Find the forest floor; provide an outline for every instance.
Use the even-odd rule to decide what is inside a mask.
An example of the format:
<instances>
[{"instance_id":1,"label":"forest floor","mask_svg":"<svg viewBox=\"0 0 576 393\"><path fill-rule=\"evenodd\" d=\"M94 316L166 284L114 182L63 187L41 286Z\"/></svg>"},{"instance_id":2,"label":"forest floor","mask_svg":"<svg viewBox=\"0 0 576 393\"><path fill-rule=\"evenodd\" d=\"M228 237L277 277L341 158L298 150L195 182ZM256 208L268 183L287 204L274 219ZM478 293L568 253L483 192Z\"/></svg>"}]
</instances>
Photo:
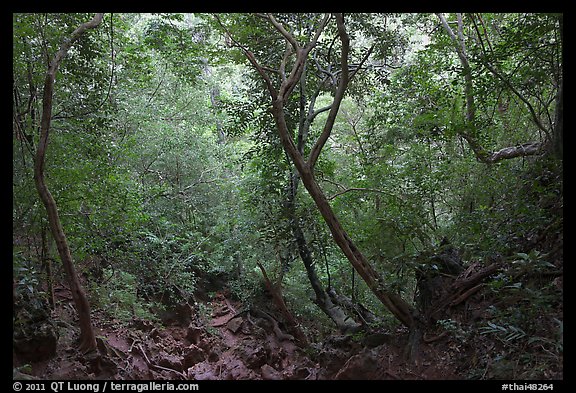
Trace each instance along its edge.
<instances>
[{"instance_id":1,"label":"forest floor","mask_svg":"<svg viewBox=\"0 0 576 393\"><path fill-rule=\"evenodd\" d=\"M58 340L49 349L43 340L32 341L28 346L29 360L19 358L13 350L13 378L29 378L49 380L86 379L153 380L311 380L351 379L374 380L529 379L563 380L563 231L552 231L547 228L528 249L538 248L545 251L552 264L539 272L524 268L525 260L502 264L502 270L521 284L493 290L485 283L476 285L443 313L434 328L426 332L412 357L407 356L409 333L404 327L345 335L334 333L314 338L312 344L300 344L288 331L270 296L265 291L246 304L233 297L224 280L215 288L197 288L194 302L175 305L159 315L161 323L135 318L129 322L112 319L104 310L93 310L92 317L97 337L98 351L83 355L76 349L79 333L76 313L70 291L62 285L55 286L55 307L46 319L57 326ZM440 281L439 287L448 288L451 281ZM44 360L38 360L42 351L51 353ZM312 321L306 330L312 333L316 322ZM31 327L36 336L43 330ZM529 325L519 326L526 319ZM467 269L470 273L477 262Z\"/></svg>"},{"instance_id":2,"label":"forest floor","mask_svg":"<svg viewBox=\"0 0 576 393\"><path fill-rule=\"evenodd\" d=\"M161 325L136 319L127 326L116 321L111 321L104 314L94 313L93 321L95 325L100 356L81 355L74 347L79 334L75 324L75 315L68 291L61 287L57 293L57 306L53 313L54 319L58 321L60 335L55 356L50 359L31 363L28 374L39 379L108 379L131 380L154 379L227 380L279 380L292 379L305 380L330 379L456 379L454 364L449 361L446 343L439 346L423 344L417 362L407 361L404 352L407 335L404 331L379 336L375 343L368 345L357 341L351 336L330 335L323 342L311 344L309 348L300 348L289 335L275 332L272 321L262 315L273 316L267 311L244 310L239 302L229 299L225 290L216 293L210 301L211 314L208 321L201 322L197 315L179 316Z\"/></svg>"},{"instance_id":3,"label":"forest floor","mask_svg":"<svg viewBox=\"0 0 576 393\"><path fill-rule=\"evenodd\" d=\"M107 379L130 380L154 379L225 380L288 380L345 379L415 380L459 379L458 370L462 368L458 360L464 357L454 355L460 351L457 344L444 338L430 344L422 342L417 359L409 361L404 354L409 333L403 330L372 336L372 341L361 341L350 335L331 335L307 348L300 348L290 335L279 333L266 315L275 319L272 312L264 311L266 304L260 304L261 310L256 312L253 304L248 311L239 302L230 299L225 289L216 293L209 303L211 314L204 320L197 315L176 315L161 325L136 319L127 326L96 312L93 317L100 355L96 358L80 354L75 348L78 332L69 293L61 287L57 293L58 303L53 316L58 321L60 335L56 355L50 359L31 363L30 375L39 379Z\"/></svg>"}]
</instances>

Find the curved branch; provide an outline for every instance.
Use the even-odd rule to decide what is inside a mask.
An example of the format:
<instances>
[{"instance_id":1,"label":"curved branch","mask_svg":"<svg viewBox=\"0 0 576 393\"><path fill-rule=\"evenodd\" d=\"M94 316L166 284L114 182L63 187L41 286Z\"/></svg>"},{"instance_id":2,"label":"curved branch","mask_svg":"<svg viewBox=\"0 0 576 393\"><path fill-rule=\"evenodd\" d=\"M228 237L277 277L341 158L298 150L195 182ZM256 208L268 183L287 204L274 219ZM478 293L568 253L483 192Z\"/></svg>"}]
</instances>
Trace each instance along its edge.
<instances>
[{"instance_id":1,"label":"curved branch","mask_svg":"<svg viewBox=\"0 0 576 393\"><path fill-rule=\"evenodd\" d=\"M492 74L498 78L526 105L531 115L533 121L541 131L542 130L545 134L550 140L550 134L549 130L545 127L539 119L534 109L529 100L524 97L511 83L511 82L500 73L492 66L485 60L484 64Z\"/></svg>"},{"instance_id":2,"label":"curved branch","mask_svg":"<svg viewBox=\"0 0 576 393\"><path fill-rule=\"evenodd\" d=\"M290 33L284 28L282 24L277 21L272 14L267 14L268 19L272 24L282 35L290 44L295 52L297 52L301 49L298 43L291 33Z\"/></svg>"},{"instance_id":3,"label":"curved branch","mask_svg":"<svg viewBox=\"0 0 576 393\"><path fill-rule=\"evenodd\" d=\"M329 19L329 14L326 14L318 27L312 40L303 48L297 47L296 54L296 60L289 77L285 79L279 89L278 95L284 102L291 93L300 79L303 72L306 61L311 50L316 46L317 42ZM287 41L291 43L291 39L295 40L287 31L286 33L293 38L289 38L283 34Z\"/></svg>"},{"instance_id":4,"label":"curved branch","mask_svg":"<svg viewBox=\"0 0 576 393\"><path fill-rule=\"evenodd\" d=\"M253 53L236 40L225 25L223 23L217 14L213 14L214 17L222 28L228 37L244 54L249 61L257 71L263 78L272 97L275 98L278 96L278 93L274 87L272 82L269 76L265 71L265 67L261 66L255 57Z\"/></svg>"},{"instance_id":5,"label":"curved branch","mask_svg":"<svg viewBox=\"0 0 576 393\"><path fill-rule=\"evenodd\" d=\"M505 159L512 159L512 158L529 156L542 154L544 144L539 142L529 142L517 146L507 147L500 150L492 153L487 156L483 161L487 163L495 163L501 161Z\"/></svg>"},{"instance_id":6,"label":"curved branch","mask_svg":"<svg viewBox=\"0 0 576 393\"><path fill-rule=\"evenodd\" d=\"M341 54L341 74L340 79L329 114L321 134L317 141L312 148L308 160L308 164L311 169L313 168L317 160L322 149L330 136L338 111L348 85L349 80L348 57L350 47L349 46L349 39L344 22L344 18L342 14L336 14L336 21L339 34L342 45Z\"/></svg>"}]
</instances>

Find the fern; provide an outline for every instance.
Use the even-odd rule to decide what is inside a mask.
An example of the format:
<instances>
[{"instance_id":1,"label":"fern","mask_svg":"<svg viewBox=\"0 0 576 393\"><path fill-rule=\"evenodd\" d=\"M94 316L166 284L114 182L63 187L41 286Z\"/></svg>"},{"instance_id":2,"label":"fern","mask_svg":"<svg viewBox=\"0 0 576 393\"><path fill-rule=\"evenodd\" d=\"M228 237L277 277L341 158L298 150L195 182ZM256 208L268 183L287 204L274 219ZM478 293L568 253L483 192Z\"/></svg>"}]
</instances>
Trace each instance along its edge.
<instances>
[{"instance_id":1,"label":"fern","mask_svg":"<svg viewBox=\"0 0 576 393\"><path fill-rule=\"evenodd\" d=\"M487 322L487 326L481 327L479 330L481 335L491 334L496 335L498 339L505 343L509 343L523 338L527 336L526 332L520 328L510 324L500 325L491 322Z\"/></svg>"}]
</instances>

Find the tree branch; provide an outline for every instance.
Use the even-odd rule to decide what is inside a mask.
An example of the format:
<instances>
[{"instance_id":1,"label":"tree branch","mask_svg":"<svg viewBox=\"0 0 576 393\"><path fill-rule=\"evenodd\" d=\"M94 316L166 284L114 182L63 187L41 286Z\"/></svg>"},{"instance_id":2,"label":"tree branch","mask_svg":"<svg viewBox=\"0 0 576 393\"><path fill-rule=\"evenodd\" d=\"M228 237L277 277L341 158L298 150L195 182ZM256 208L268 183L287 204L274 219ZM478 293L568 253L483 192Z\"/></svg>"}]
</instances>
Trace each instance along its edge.
<instances>
[{"instance_id":1,"label":"tree branch","mask_svg":"<svg viewBox=\"0 0 576 393\"><path fill-rule=\"evenodd\" d=\"M344 18L342 14L336 14L336 21L339 34L342 45L341 54L341 75L340 79L329 114L321 134L317 141L312 148L308 160L308 164L311 169L313 168L317 160L322 149L330 136L338 111L349 81L348 63L349 45L349 37L345 29Z\"/></svg>"},{"instance_id":2,"label":"tree branch","mask_svg":"<svg viewBox=\"0 0 576 393\"><path fill-rule=\"evenodd\" d=\"M292 53L290 44L287 41L285 52L279 68L279 72L281 79L282 83L286 83L286 73L285 71L287 62L289 58Z\"/></svg>"},{"instance_id":3,"label":"tree branch","mask_svg":"<svg viewBox=\"0 0 576 393\"><path fill-rule=\"evenodd\" d=\"M241 50L249 61L257 71L263 78L272 97L275 98L278 96L278 93L274 87L271 80L269 76L265 71L264 67L260 65L252 52L246 48L235 39L228 29L223 23L217 14L215 14L214 17L222 28L231 41Z\"/></svg>"},{"instance_id":4,"label":"tree branch","mask_svg":"<svg viewBox=\"0 0 576 393\"><path fill-rule=\"evenodd\" d=\"M387 192L377 189L369 188L355 187L351 187L353 188L348 188L333 195L329 197L327 197L328 200L332 200L339 196L352 191L377 192L376 193L388 194Z\"/></svg>"},{"instance_id":5,"label":"tree branch","mask_svg":"<svg viewBox=\"0 0 576 393\"><path fill-rule=\"evenodd\" d=\"M296 60L289 77L284 80L278 91L278 95L284 101L287 99L300 79L303 72L305 63L309 53L316 45L317 41L325 27L329 18L329 14L326 14L318 27L314 36L310 42L303 48L297 46L296 55ZM280 31L290 44L294 39L284 28L284 32ZM289 39L286 34L291 37Z\"/></svg>"},{"instance_id":6,"label":"tree branch","mask_svg":"<svg viewBox=\"0 0 576 393\"><path fill-rule=\"evenodd\" d=\"M36 153L34 169L34 179L36 188L46 210L51 232L55 241L65 271L68 278L73 299L78 313L80 329L80 351L87 352L96 348L96 340L90 316L90 306L75 269L69 245L64 232L56 203L46 183L45 174L45 158L48 145L52 112L55 76L60 65L71 47L81 36L86 30L95 28L103 21L103 13L98 13L88 22L82 24L63 42L50 63L46 75L44 85L41 122L40 129L40 139Z\"/></svg>"},{"instance_id":7,"label":"tree branch","mask_svg":"<svg viewBox=\"0 0 576 393\"><path fill-rule=\"evenodd\" d=\"M369 57L375 47L376 44L373 44L369 49L361 60L359 64L354 68L350 74L350 81L362 67Z\"/></svg>"},{"instance_id":8,"label":"tree branch","mask_svg":"<svg viewBox=\"0 0 576 393\"><path fill-rule=\"evenodd\" d=\"M464 72L465 84L466 110L466 119L470 127L475 128L475 108L472 77L470 65L467 58L463 33L463 23L461 14L457 14L458 38L455 34L445 18L442 14L438 13L437 15L450 38L455 48ZM519 146L504 148L496 152L488 152L468 131L460 130L458 132L468 143L479 161L490 164L506 159L514 158L522 156L536 155L541 153L542 143L536 142L531 142L523 144ZM539 120L530 102L520 94L508 80L485 60L484 65L497 77L521 100L526 104L531 114L532 119L538 127L545 133L548 138L550 137L548 130L542 124Z\"/></svg>"},{"instance_id":9,"label":"tree branch","mask_svg":"<svg viewBox=\"0 0 576 393\"><path fill-rule=\"evenodd\" d=\"M282 24L277 21L272 14L268 14L267 17L268 19L272 24L282 35L289 42L293 49L296 54L300 49L300 47L298 43L291 33L290 33L284 28Z\"/></svg>"},{"instance_id":10,"label":"tree branch","mask_svg":"<svg viewBox=\"0 0 576 393\"><path fill-rule=\"evenodd\" d=\"M517 146L507 147L495 152L491 153L483 162L490 163L495 163L501 161L505 159L512 159L512 158L529 156L542 154L544 144L540 142L529 142Z\"/></svg>"},{"instance_id":11,"label":"tree branch","mask_svg":"<svg viewBox=\"0 0 576 393\"><path fill-rule=\"evenodd\" d=\"M443 15L437 12L437 15L441 22L445 30L448 34L455 48L463 68L465 83L466 106L467 110L466 117L470 123L474 123L475 113L475 107L473 91L473 84L470 66L466 55L465 44L463 40L463 36L461 36L462 41L459 41L452 29ZM459 13L458 22L459 33L462 28L462 21L461 16Z\"/></svg>"},{"instance_id":12,"label":"tree branch","mask_svg":"<svg viewBox=\"0 0 576 393\"><path fill-rule=\"evenodd\" d=\"M531 115L533 121L539 129L543 131L548 139L550 139L550 133L548 129L542 124L529 100L524 97L511 83L511 82L500 73L491 65L485 60L484 64L489 71L498 78L526 105Z\"/></svg>"}]
</instances>

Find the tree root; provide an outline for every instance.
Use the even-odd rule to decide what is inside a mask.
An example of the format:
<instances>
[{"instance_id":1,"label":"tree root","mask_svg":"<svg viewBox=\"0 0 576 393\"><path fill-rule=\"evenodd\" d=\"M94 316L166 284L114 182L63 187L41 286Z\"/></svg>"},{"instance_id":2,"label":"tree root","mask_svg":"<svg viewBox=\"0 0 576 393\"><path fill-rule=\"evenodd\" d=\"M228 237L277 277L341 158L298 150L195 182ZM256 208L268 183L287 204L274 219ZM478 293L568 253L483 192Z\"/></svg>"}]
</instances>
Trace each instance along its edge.
<instances>
[{"instance_id":1,"label":"tree root","mask_svg":"<svg viewBox=\"0 0 576 393\"><path fill-rule=\"evenodd\" d=\"M188 378L186 374L173 369L153 364L151 362L140 344L137 344L137 346L140 351L143 355L146 363L150 368L154 368L154 369L167 371L172 372L183 378L185 380L189 379Z\"/></svg>"}]
</instances>

